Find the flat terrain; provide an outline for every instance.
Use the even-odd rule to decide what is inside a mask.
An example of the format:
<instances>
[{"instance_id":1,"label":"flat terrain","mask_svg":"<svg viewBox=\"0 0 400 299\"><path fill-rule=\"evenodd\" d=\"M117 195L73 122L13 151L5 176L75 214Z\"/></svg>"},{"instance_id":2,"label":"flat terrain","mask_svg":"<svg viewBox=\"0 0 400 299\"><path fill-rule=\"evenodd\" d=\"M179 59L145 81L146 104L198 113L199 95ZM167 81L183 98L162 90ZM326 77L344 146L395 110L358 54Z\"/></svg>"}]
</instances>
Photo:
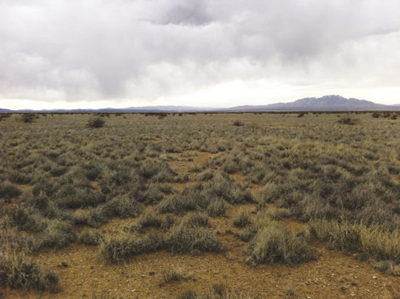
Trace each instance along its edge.
<instances>
[{"instance_id":1,"label":"flat terrain","mask_svg":"<svg viewBox=\"0 0 400 299\"><path fill-rule=\"evenodd\" d=\"M320 113L182 114L163 115L42 115L32 121L24 122L19 114L2 119L0 125L0 298L400 298L400 121L395 113ZM99 128L87 127L88 121L98 117L106 122Z\"/></svg>"}]
</instances>

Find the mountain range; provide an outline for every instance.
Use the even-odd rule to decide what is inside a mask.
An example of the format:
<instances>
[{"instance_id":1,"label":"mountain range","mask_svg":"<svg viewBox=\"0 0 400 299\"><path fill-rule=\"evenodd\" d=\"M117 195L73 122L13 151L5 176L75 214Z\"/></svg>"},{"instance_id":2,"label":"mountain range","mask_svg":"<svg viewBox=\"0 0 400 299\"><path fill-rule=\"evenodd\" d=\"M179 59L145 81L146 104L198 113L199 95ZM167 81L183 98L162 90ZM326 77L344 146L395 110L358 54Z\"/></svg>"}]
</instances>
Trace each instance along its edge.
<instances>
[{"instance_id":1,"label":"mountain range","mask_svg":"<svg viewBox=\"0 0 400 299\"><path fill-rule=\"evenodd\" d=\"M118 108L88 109L78 109L64 110L60 109L48 110L38 110L26 109L20 110L0 109L0 113L28 113L32 112L37 113L126 113L171 112L259 112L312 111L370 111L393 110L400 110L400 105L387 105L379 104L369 101L352 98L345 98L338 95L331 95L318 98L313 97L300 99L293 102L285 103L278 103L266 105L251 105L239 106L228 108L207 108L184 106L152 106L140 107Z\"/></svg>"}]
</instances>

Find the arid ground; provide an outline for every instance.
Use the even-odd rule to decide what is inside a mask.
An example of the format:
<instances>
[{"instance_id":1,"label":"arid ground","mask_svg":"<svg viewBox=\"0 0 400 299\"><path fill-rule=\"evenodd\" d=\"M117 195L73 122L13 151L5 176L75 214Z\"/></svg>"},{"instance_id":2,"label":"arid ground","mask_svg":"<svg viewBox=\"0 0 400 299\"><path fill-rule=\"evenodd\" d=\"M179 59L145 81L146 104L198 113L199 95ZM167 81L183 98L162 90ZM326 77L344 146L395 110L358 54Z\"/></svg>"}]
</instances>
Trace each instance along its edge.
<instances>
[{"instance_id":1,"label":"arid ground","mask_svg":"<svg viewBox=\"0 0 400 299\"><path fill-rule=\"evenodd\" d=\"M400 120L394 112L364 113L311 113L181 114L37 115L33 117L14 115L0 119L0 298L301 298L400 298Z\"/></svg>"}]
</instances>

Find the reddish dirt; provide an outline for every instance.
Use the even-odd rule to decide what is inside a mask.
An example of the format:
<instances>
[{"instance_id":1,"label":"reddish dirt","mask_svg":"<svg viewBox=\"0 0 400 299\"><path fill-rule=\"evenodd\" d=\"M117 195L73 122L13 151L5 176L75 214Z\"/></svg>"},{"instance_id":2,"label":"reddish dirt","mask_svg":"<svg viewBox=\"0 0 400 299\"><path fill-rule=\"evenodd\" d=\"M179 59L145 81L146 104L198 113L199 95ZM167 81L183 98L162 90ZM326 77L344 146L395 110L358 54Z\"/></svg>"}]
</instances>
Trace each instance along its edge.
<instances>
[{"instance_id":1,"label":"reddish dirt","mask_svg":"<svg viewBox=\"0 0 400 299\"><path fill-rule=\"evenodd\" d=\"M389 277L376 272L368 264L356 262L352 257L328 250L322 245L316 243L315 247L321 255L318 261L293 267L282 265L265 265L254 267L246 265L243 261L243 252L247 245L231 235L221 234L221 236L230 249L226 254L206 254L199 256L184 255L180 256L174 256L167 252L161 252L133 257L128 263L116 266L104 265L98 259L97 248L80 245L75 245L71 248L55 252L50 252L40 256L37 262L57 273L60 277L62 292L56 294L40 293L41 298L87 298L95 294L99 296L102 292L112 294L111 298L175 298L182 290L193 289L203 293L214 283L222 282L233 288L260 298L282 298L286 291L292 290L302 298L392 298L393 288L400 286L400 278ZM190 277L187 281L172 283L159 286L162 280L162 271L169 268L178 269ZM39 294L8 291L5 298L38 298ZM67 262L68 268L60 267L62 262Z\"/></svg>"},{"instance_id":2,"label":"reddish dirt","mask_svg":"<svg viewBox=\"0 0 400 299\"><path fill-rule=\"evenodd\" d=\"M204 294L213 283L221 282L234 289L259 298L284 298L286 292L293 291L300 298L399 298L393 295L400 292L400 277L391 277L374 270L369 264L356 261L353 257L334 251L328 250L324 244L316 243L311 245L321 254L317 261L296 266L276 265L261 265L255 267L245 264L244 255L248 245L233 235L238 229L233 226L233 218L244 209L250 213L256 211L256 205L248 205L231 207L226 218L210 218L210 226L221 238L228 250L225 254L204 254L199 256L183 255L175 256L166 251L136 256L123 265L105 265L98 258L98 247L91 247L78 244L66 249L44 253L37 257L37 261L44 267L59 274L62 291L58 294L6 291L6 298L96 298L153 298L176 298L182 291L190 288ZM136 219L114 219L101 228L102 232L112 235L121 232L122 228L133 225ZM169 283L160 286L163 271L170 268L179 270L188 276L187 280L179 282ZM288 229L301 230L304 224L285 219L283 223ZM66 262L68 267L61 266L62 262Z\"/></svg>"},{"instance_id":3,"label":"reddish dirt","mask_svg":"<svg viewBox=\"0 0 400 299\"><path fill-rule=\"evenodd\" d=\"M233 226L233 220L242 210L246 210L255 218L256 205L247 204L230 208L226 218L210 218L210 226L222 240L228 250L222 254L205 254L197 256L185 255L174 255L164 251L132 257L129 261L121 265L106 265L100 261L98 256L99 248L76 244L66 249L44 253L35 258L42 267L56 273L60 277L61 291L55 294L6 290L5 298L115 298L175 298L183 291L189 289L204 294L212 284L220 282L235 290L260 298L400 298L400 277L387 276L375 270L366 262L360 262L351 257L335 251L328 250L326 244L314 243L312 245L320 255L317 261L296 266L278 265L260 265L255 267L246 264L244 254L248 245L234 236L238 229ZM200 153L186 158L180 154L170 154L177 159L170 162L171 167L180 174L188 173L189 166L194 163L200 166L211 158L210 153ZM104 233L110 235L118 234L125 227L133 225L136 219L114 219L100 229ZM163 271L170 268L182 271L189 278L183 281L161 285ZM282 222L284 226L297 232L306 226L302 223L283 218ZM233 179L237 182L242 182L246 179L240 174L234 174ZM267 210L282 212L285 210L267 204ZM175 189L180 190L189 183L174 184ZM67 263L69 267L62 267L63 262ZM296 294L291 297L286 296L290 293Z\"/></svg>"}]
</instances>

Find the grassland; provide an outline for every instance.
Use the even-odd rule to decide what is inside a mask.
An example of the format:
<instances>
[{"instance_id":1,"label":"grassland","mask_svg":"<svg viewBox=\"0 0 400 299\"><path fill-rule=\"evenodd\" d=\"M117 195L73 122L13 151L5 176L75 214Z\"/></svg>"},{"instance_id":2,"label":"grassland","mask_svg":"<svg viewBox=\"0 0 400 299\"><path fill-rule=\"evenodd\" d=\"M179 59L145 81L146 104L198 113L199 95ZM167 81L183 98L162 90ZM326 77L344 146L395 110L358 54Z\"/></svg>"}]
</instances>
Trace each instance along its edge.
<instances>
[{"instance_id":1,"label":"grassland","mask_svg":"<svg viewBox=\"0 0 400 299\"><path fill-rule=\"evenodd\" d=\"M399 298L400 272L400 122L395 113L279 113L222 114L114 115L41 115L37 117L15 115L0 118L0 298L315 298L326 297Z\"/></svg>"}]
</instances>

